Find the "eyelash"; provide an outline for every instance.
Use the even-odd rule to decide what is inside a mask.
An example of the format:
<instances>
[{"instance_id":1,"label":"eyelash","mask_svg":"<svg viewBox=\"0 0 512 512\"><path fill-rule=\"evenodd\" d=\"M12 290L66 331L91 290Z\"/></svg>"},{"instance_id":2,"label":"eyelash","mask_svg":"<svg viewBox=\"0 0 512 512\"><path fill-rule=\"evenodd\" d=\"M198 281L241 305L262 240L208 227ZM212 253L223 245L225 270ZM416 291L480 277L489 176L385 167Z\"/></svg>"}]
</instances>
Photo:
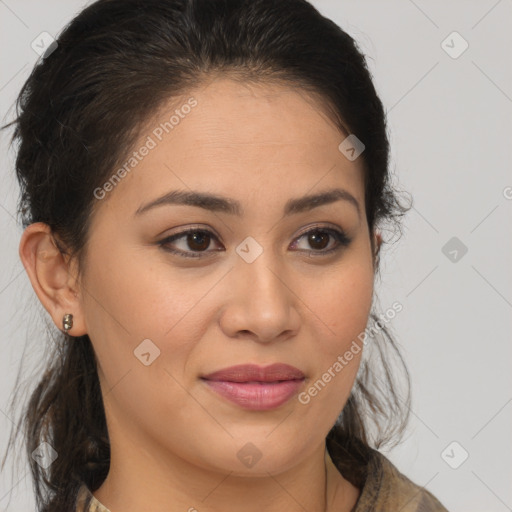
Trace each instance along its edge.
<instances>
[{"instance_id":1,"label":"eyelash","mask_svg":"<svg viewBox=\"0 0 512 512\"><path fill-rule=\"evenodd\" d=\"M304 251L307 252L309 257L327 256L346 247L351 243L351 239L341 230L323 227L315 227L299 235L296 239L297 241L313 232L326 233L330 235L336 240L337 244L335 247L328 250ZM206 229L190 228L170 236L159 242L158 245L164 250L186 258L204 258L201 253L207 253L212 251L192 251L188 252L169 248L167 245L171 242L181 239L192 233L199 233L209 235L218 240L214 233Z\"/></svg>"}]
</instances>

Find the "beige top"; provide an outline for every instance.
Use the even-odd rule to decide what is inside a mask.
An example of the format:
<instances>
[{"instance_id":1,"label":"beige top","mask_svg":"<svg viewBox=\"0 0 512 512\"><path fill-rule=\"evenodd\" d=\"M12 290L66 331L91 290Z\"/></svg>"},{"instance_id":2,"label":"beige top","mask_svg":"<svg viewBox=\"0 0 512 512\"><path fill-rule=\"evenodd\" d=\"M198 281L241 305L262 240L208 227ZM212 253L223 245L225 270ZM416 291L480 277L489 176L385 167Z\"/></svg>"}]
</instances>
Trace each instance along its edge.
<instances>
[{"instance_id":1,"label":"beige top","mask_svg":"<svg viewBox=\"0 0 512 512\"><path fill-rule=\"evenodd\" d=\"M448 512L446 508L427 490L415 484L404 475L382 454L376 450L372 450L367 467L367 474L364 484L360 487L361 493L355 506L351 512ZM78 493L76 512L107 512L111 512L95 498L84 483ZM87 496L91 496L92 500L89 508L85 511L83 509L83 501Z\"/></svg>"}]
</instances>

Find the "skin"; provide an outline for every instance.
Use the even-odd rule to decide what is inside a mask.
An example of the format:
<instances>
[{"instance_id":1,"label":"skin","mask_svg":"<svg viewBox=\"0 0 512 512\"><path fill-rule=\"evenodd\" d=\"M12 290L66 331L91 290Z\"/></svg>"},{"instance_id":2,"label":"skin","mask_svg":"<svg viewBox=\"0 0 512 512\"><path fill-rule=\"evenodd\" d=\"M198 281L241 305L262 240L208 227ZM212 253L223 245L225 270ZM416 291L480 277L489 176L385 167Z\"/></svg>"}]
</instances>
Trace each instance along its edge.
<instances>
[{"instance_id":1,"label":"skin","mask_svg":"<svg viewBox=\"0 0 512 512\"><path fill-rule=\"evenodd\" d=\"M337 148L345 135L329 120L322 105L296 88L273 84L242 84L220 77L165 106L141 132L139 148L155 128L192 95L199 103L162 141L95 206L84 272L79 277L75 263L59 254L47 225L38 222L26 228L20 243L20 255L38 297L60 330L64 313L74 314L71 336L89 335L95 349L111 444L111 471L94 496L113 512L147 510L158 512L243 510L249 512L299 511L324 512L326 474L328 511L350 511L361 491L344 479L325 452L325 438L345 404L354 383L362 352L358 354L306 405L294 397L278 408L266 411L248 411L214 393L199 377L224 367L244 363L268 364L281 361L300 368L306 376L301 392L318 380L366 327L373 294L375 257L382 240L376 232L370 235L365 214L362 157L350 162ZM240 201L245 213L242 217L185 205L164 205L134 217L137 208L175 189L210 192ZM214 233L201 258L186 258L166 252L157 242L195 225ZM359 203L359 213L352 203L341 200L284 218L282 209L287 200L337 187L349 191ZM330 255L309 257L307 252L337 247L334 236L313 245L303 233L313 227L342 229L352 241ZM249 264L236 253L235 248L249 235L263 247L263 253ZM149 366L143 365L133 352L145 338L152 340L161 353ZM258 448L262 458L250 468L241 463L236 453L249 442ZM184 237L169 244L173 248L198 254L198 245Z\"/></svg>"}]
</instances>

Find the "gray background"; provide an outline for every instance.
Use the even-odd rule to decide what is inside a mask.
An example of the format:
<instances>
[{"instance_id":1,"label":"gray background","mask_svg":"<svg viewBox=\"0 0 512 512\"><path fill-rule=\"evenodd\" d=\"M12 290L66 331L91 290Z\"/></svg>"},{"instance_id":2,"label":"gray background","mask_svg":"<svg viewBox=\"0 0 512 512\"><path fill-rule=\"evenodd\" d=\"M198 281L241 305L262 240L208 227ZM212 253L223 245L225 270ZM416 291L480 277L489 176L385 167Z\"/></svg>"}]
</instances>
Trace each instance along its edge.
<instances>
[{"instance_id":1,"label":"gray background","mask_svg":"<svg viewBox=\"0 0 512 512\"><path fill-rule=\"evenodd\" d=\"M512 43L512 0L451 1L401 0L391 1L317 0L311 3L355 37L367 58L378 91L388 111L393 167L398 185L413 195L415 205L406 217L402 239L382 253L382 279L377 283L382 311L398 300L404 307L391 324L412 375L413 396L411 421L404 444L385 454L414 481L432 491L451 512L512 510L512 409L511 342L512 274L511 267L512 157L512 76L510 50ZM0 138L2 179L0 188L1 264L0 287L0 449L4 452L13 416L6 406L21 362L26 368L26 375L39 370L46 326L50 321L33 292L17 253L21 230L14 218L18 190L13 175L13 150L8 151L6 134ZM0 109L3 123L12 119L14 99L38 57L30 45L43 30L55 36L86 3L74 0L0 0ZM0 510L25 511L34 510L31 482L24 463L13 473L11 457L0 481ZM442 250L453 236L468 249L455 258L452 245ZM451 34L456 30L470 46L455 59L445 51L459 53L464 42ZM28 379L20 384L29 387L35 381Z\"/></svg>"}]
</instances>

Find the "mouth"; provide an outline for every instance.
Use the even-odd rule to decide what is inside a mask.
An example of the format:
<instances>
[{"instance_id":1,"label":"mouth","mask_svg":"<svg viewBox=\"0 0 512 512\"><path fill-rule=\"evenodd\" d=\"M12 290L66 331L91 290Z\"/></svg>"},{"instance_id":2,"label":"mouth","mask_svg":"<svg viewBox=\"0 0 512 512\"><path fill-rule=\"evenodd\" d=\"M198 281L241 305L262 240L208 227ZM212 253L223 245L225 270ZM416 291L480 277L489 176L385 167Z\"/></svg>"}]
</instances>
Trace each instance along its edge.
<instances>
[{"instance_id":1,"label":"mouth","mask_svg":"<svg viewBox=\"0 0 512 512\"><path fill-rule=\"evenodd\" d=\"M276 363L264 367L253 364L245 364L228 367L211 373L202 377L207 380L214 381L247 382L271 382L286 381L300 379L305 379L304 373L296 367L282 363Z\"/></svg>"},{"instance_id":2,"label":"mouth","mask_svg":"<svg viewBox=\"0 0 512 512\"><path fill-rule=\"evenodd\" d=\"M277 408L290 400L298 391L306 379L304 373L295 367L282 363L278 363L265 367L254 365L237 365L217 371L201 377L202 381L213 391L225 399L245 409L252 410L267 410Z\"/></svg>"}]
</instances>

